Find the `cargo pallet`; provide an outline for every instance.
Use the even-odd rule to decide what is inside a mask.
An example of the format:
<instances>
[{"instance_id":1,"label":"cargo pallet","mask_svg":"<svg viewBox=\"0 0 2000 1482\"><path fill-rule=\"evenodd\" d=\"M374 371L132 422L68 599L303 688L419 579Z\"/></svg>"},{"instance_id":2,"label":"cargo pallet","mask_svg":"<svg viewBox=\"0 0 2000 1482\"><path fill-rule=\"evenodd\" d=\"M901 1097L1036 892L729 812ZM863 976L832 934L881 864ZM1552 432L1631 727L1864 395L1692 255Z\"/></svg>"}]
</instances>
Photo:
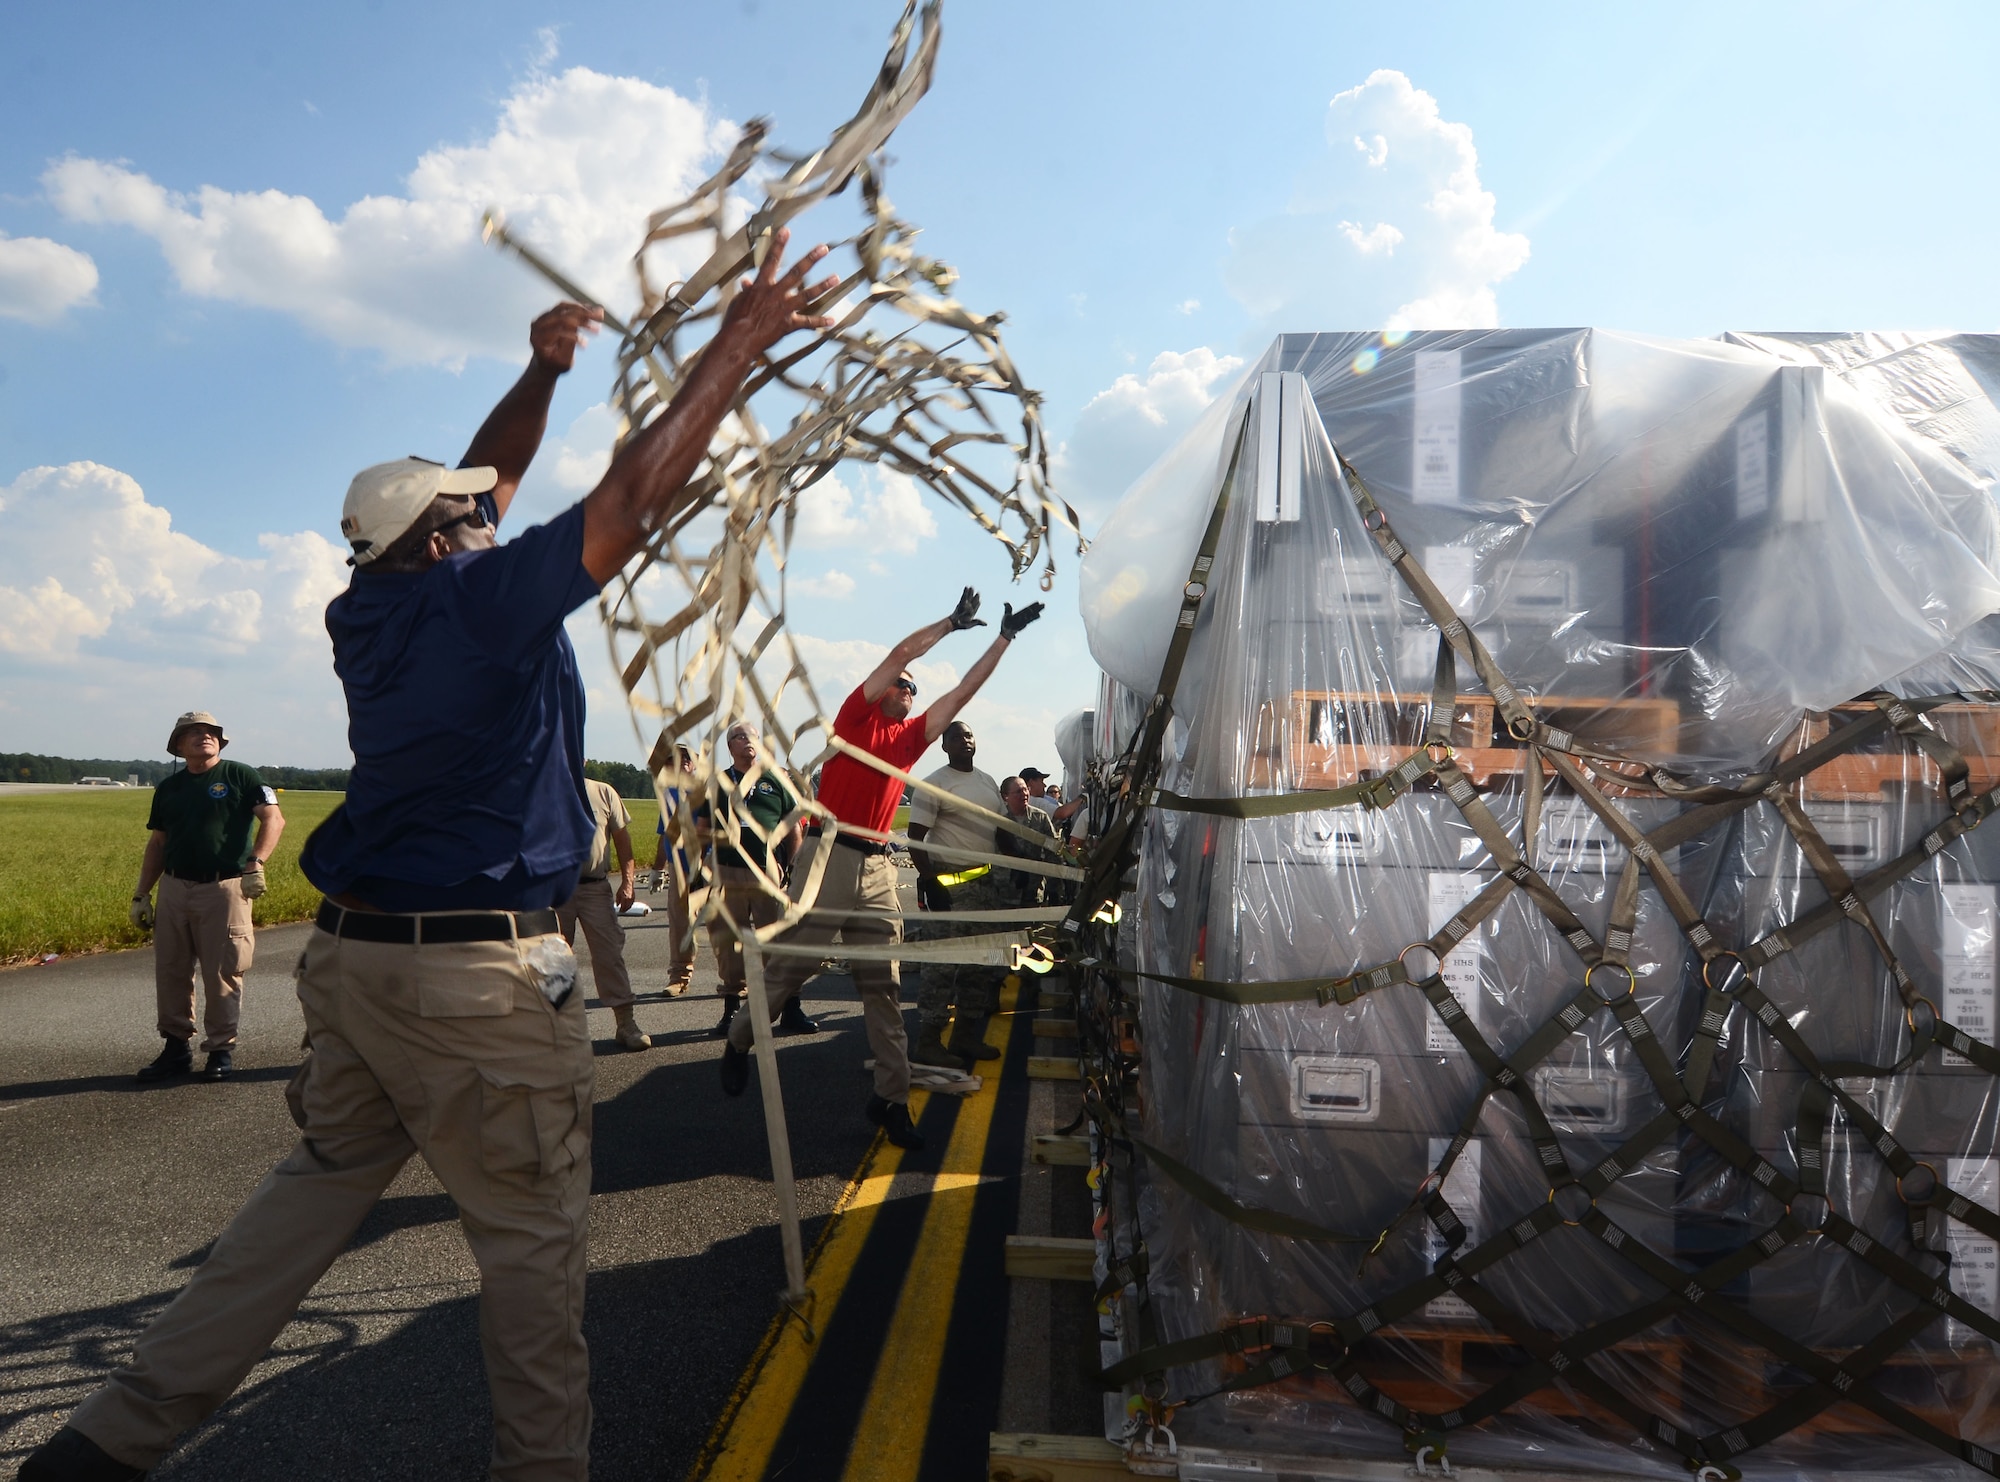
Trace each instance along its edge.
<instances>
[{"instance_id":1,"label":"cargo pallet","mask_svg":"<svg viewBox=\"0 0 2000 1482\"><path fill-rule=\"evenodd\" d=\"M1937 765L1924 753L1891 729L1886 729L1858 749L1838 757L1806 776L1801 785L1805 801L1883 801L1885 794L1913 793L1934 798L1941 796L1942 778ZM1985 792L2000 784L2000 707L1977 705L1945 705L1929 711L1925 718L1966 757L1973 792ZM1786 759L1821 741L1836 727L1875 714L1874 707L1864 704L1844 704L1827 713L1812 713L1781 752Z\"/></svg>"},{"instance_id":2,"label":"cargo pallet","mask_svg":"<svg viewBox=\"0 0 2000 1482\"><path fill-rule=\"evenodd\" d=\"M1422 745L1431 696L1405 692L1295 691L1291 696L1281 724L1276 705L1267 705L1260 716L1249 766L1249 785L1256 789L1285 785L1301 790L1333 789L1388 773ZM1567 696L1526 699L1538 722L1570 732L1586 744L1661 761L1680 751L1680 705L1673 700ZM1457 764L1478 786L1489 787L1520 774L1524 750L1497 721L1495 701L1485 694L1460 694L1454 703L1451 738ZM1363 725L1375 735L1361 741L1351 734ZM1544 777L1554 777L1554 766L1544 761ZM1281 756L1290 776L1278 775ZM1607 792L1622 791L1607 777Z\"/></svg>"}]
</instances>

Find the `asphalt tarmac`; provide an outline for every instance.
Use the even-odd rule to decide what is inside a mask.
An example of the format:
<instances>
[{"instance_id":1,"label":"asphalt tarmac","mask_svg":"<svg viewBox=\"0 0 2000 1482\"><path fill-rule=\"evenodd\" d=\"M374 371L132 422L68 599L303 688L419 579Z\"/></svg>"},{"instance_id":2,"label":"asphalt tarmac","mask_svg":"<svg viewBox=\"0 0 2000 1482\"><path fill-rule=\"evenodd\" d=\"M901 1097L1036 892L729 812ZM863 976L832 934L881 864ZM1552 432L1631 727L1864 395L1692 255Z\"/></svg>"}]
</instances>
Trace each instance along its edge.
<instances>
[{"instance_id":1,"label":"asphalt tarmac","mask_svg":"<svg viewBox=\"0 0 2000 1482\"><path fill-rule=\"evenodd\" d=\"M242 1200L296 1139L282 1093L297 1064L302 1025L290 978L310 926L263 930L246 989L235 1079L141 1087L131 1075L157 1053L150 951L107 954L0 972L0 1451L4 1477L128 1351L135 1334L173 1297ZM715 977L704 941L691 994L668 1001L665 915L631 923L626 946L651 1051L622 1053L611 1039L612 1014L589 1000L598 1051L590 1274L585 1325L593 1356L593 1476L623 1479L684 1477L775 1311L783 1266L759 1098L726 1099L718 1088ZM449 1199L419 1159L412 1161L237 1395L151 1474L158 1479L380 1478L477 1479L485 1475L491 1431L477 1332L477 1277ZM869 1093L860 1005L848 979L821 975L804 994L821 1033L778 1042L808 1246L873 1139L860 1111Z\"/></svg>"}]
</instances>

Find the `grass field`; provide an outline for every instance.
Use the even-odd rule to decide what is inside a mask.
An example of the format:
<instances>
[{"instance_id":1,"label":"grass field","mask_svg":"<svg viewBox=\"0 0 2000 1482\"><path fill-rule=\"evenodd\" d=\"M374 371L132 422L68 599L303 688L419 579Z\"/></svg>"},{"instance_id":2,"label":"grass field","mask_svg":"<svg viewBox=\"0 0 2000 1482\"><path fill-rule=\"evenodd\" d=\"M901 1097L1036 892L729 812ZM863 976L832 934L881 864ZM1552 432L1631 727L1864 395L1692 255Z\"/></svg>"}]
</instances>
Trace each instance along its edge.
<instances>
[{"instance_id":1,"label":"grass field","mask_svg":"<svg viewBox=\"0 0 2000 1482\"><path fill-rule=\"evenodd\" d=\"M150 935L129 924L128 911L143 852L151 790L57 791L0 796L0 965L32 961L53 952L65 955L146 945ZM269 890L254 906L258 925L307 919L316 908L320 897L298 869L298 856L308 835L342 800L339 793L288 791L279 798L288 825L268 869ZM642 866L651 866L658 809L651 800L631 802L634 844Z\"/></svg>"}]
</instances>

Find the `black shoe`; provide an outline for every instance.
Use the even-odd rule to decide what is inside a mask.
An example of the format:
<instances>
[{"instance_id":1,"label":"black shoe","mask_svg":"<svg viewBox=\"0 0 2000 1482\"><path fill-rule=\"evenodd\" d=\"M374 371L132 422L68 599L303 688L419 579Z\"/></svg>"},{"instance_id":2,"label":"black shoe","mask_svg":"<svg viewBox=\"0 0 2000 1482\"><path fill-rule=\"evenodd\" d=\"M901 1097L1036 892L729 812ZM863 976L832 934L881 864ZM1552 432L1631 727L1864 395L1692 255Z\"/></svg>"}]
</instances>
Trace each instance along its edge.
<instances>
[{"instance_id":1,"label":"black shoe","mask_svg":"<svg viewBox=\"0 0 2000 1482\"><path fill-rule=\"evenodd\" d=\"M136 1079L142 1082L160 1081L192 1073L193 1059L189 1040L167 1038L163 1050L155 1060L137 1072Z\"/></svg>"},{"instance_id":2,"label":"black shoe","mask_svg":"<svg viewBox=\"0 0 2000 1482\"><path fill-rule=\"evenodd\" d=\"M733 1097L742 1095L746 1087L749 1074L750 1058L747 1052L737 1050L732 1044L725 1044L720 1066L722 1088L726 1095Z\"/></svg>"},{"instance_id":3,"label":"black shoe","mask_svg":"<svg viewBox=\"0 0 2000 1482\"><path fill-rule=\"evenodd\" d=\"M209 1052L200 1078L206 1081L217 1082L229 1079L233 1073L233 1054L228 1048Z\"/></svg>"},{"instance_id":4,"label":"black shoe","mask_svg":"<svg viewBox=\"0 0 2000 1482\"><path fill-rule=\"evenodd\" d=\"M776 1021L777 1029L786 1034L812 1035L818 1033L819 1025L807 1016L799 1000L795 997L787 1000Z\"/></svg>"},{"instance_id":5,"label":"black shoe","mask_svg":"<svg viewBox=\"0 0 2000 1482\"><path fill-rule=\"evenodd\" d=\"M906 1104L890 1102L879 1096L873 1096L864 1111L869 1121L882 1128L887 1140L901 1148L912 1150L922 1148L924 1139L911 1122Z\"/></svg>"},{"instance_id":6,"label":"black shoe","mask_svg":"<svg viewBox=\"0 0 2000 1482\"><path fill-rule=\"evenodd\" d=\"M20 1482L131 1482L145 1477L145 1471L116 1461L80 1432L66 1426L27 1457L16 1474Z\"/></svg>"},{"instance_id":7,"label":"black shoe","mask_svg":"<svg viewBox=\"0 0 2000 1482\"><path fill-rule=\"evenodd\" d=\"M982 1014L962 1014L947 1045L950 1051L964 1061L969 1068L974 1060L998 1060L1001 1054L986 1042L986 1016Z\"/></svg>"},{"instance_id":8,"label":"black shoe","mask_svg":"<svg viewBox=\"0 0 2000 1482\"><path fill-rule=\"evenodd\" d=\"M721 1019L712 1032L712 1037L726 1038L731 1022L741 1003L739 999L732 997L725 999Z\"/></svg>"}]
</instances>

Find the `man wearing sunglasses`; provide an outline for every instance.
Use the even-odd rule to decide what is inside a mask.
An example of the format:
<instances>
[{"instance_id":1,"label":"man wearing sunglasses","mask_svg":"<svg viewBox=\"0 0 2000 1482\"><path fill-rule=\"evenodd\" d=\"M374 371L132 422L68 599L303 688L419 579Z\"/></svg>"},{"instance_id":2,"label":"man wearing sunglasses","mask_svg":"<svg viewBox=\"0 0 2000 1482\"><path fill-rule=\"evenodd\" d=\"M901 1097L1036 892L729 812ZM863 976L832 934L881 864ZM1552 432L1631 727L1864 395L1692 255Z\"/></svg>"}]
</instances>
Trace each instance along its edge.
<instances>
[{"instance_id":1,"label":"man wearing sunglasses","mask_svg":"<svg viewBox=\"0 0 2000 1482\"><path fill-rule=\"evenodd\" d=\"M345 802L308 840L301 866L326 896L297 974L310 1048L287 1096L302 1139L256 1190L173 1303L139 1339L133 1356L19 1472L29 1482L136 1479L234 1392L412 1154L420 1153L451 1195L481 1273L481 1334L496 1433L489 1476L509 1482L584 1482L589 1472L588 1358L582 1334L590 1176L591 1046L573 958L552 909L574 892L597 828L583 788L583 686L562 624L687 504L685 487L740 387L767 349L793 330L831 324L808 307L838 282L804 283L823 247L778 278L786 235L781 230L667 410L627 443L585 500L501 547L494 534L541 440L554 387L601 311L565 303L534 322L531 365L482 426L457 470L412 458L363 470L350 487L341 522L357 573L326 613L356 761Z\"/></svg>"},{"instance_id":2,"label":"man wearing sunglasses","mask_svg":"<svg viewBox=\"0 0 2000 1482\"><path fill-rule=\"evenodd\" d=\"M891 946L903 940L896 871L886 844L905 785L897 778L844 752L824 764L816 798L840 823L838 832L810 832L792 868L791 893L799 900L814 872L814 859L823 849L827 855L815 905L823 915L800 924L780 939L789 945L821 945L839 936L850 945ZM968 585L952 613L903 639L846 700L835 717L834 734L845 744L907 772L991 676L1013 639L1042 613L1039 601L1017 612L1008 604L996 638L959 683L921 714L912 716L918 689L908 667L953 632L980 626L978 593ZM910 1069L897 962L855 960L852 966L874 1064L874 1092L864 1112L899 1147L920 1148L923 1140L907 1114ZM720 1066L723 1090L740 1096L748 1082L753 1027L747 1012L733 1019ZM776 1016L792 1002L815 966L811 958L787 956L772 958L765 972L769 1011Z\"/></svg>"}]
</instances>

